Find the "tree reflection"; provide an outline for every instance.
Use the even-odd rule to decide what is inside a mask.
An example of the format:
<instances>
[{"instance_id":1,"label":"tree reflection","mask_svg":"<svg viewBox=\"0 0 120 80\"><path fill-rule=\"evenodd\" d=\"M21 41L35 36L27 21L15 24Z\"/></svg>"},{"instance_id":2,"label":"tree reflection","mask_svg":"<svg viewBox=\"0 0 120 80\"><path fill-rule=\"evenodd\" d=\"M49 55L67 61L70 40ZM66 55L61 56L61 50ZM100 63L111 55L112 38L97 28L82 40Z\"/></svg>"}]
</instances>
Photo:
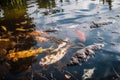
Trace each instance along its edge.
<instances>
[{"instance_id":1,"label":"tree reflection","mask_svg":"<svg viewBox=\"0 0 120 80\"><path fill-rule=\"evenodd\" d=\"M111 11L112 9L112 0L106 0L107 4L108 2L109 8Z\"/></svg>"},{"instance_id":2,"label":"tree reflection","mask_svg":"<svg viewBox=\"0 0 120 80\"><path fill-rule=\"evenodd\" d=\"M112 2L114 1L110 0L101 0L103 1L103 5L104 4L107 2L109 6L109 10L112 10Z\"/></svg>"},{"instance_id":3,"label":"tree reflection","mask_svg":"<svg viewBox=\"0 0 120 80\"><path fill-rule=\"evenodd\" d=\"M17 19L21 17L25 17L24 16L26 13L26 4L25 0L4 0L2 3L0 0L0 5L1 7L4 11L4 18L7 19L13 19L11 18Z\"/></svg>"},{"instance_id":4,"label":"tree reflection","mask_svg":"<svg viewBox=\"0 0 120 80\"><path fill-rule=\"evenodd\" d=\"M9 51L14 49L14 51L18 51L25 50L29 49L36 44L36 42L32 36L26 36L29 32L34 31L35 26L34 25L28 15L26 11L27 11L27 0L2 0L4 1L0 1L0 7L3 11L3 17L1 17L0 22L0 39L7 39L7 41L0 41L0 44L3 44L1 45L0 46L0 52L1 52L5 51L4 52L5 55L9 53ZM6 78L7 75L11 75L11 73L7 73L10 68L11 72L13 72L17 73L18 72L22 72L26 70L32 65L33 57L27 58L29 59L24 59L21 61L19 61L15 62L6 60L6 58L3 54L2 57L0 54L0 62L3 62L1 63L0 64L0 71L5 73L6 74L0 74L0 80L1 80L3 76L4 77ZM4 68L6 69L3 69Z\"/></svg>"},{"instance_id":5,"label":"tree reflection","mask_svg":"<svg viewBox=\"0 0 120 80\"><path fill-rule=\"evenodd\" d=\"M56 7L56 1L54 0L37 0L37 2L39 6L40 9L45 9L45 11L41 12L45 15L47 15L57 13L61 11L64 11L59 9L54 7Z\"/></svg>"},{"instance_id":6,"label":"tree reflection","mask_svg":"<svg viewBox=\"0 0 120 80\"><path fill-rule=\"evenodd\" d=\"M37 0L38 4L39 4L39 8L46 8L50 9L56 6L55 0Z\"/></svg>"}]
</instances>

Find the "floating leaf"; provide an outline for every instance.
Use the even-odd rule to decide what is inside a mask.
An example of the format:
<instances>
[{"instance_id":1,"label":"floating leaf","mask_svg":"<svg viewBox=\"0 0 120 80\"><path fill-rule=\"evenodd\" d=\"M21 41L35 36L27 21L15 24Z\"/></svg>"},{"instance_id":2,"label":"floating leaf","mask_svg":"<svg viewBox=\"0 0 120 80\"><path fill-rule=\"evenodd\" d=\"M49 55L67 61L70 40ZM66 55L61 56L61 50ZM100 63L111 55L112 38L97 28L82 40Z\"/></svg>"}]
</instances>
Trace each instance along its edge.
<instances>
[{"instance_id":1,"label":"floating leaf","mask_svg":"<svg viewBox=\"0 0 120 80\"><path fill-rule=\"evenodd\" d=\"M85 33L77 30L75 30L75 31L77 35L78 39L84 42L86 41Z\"/></svg>"},{"instance_id":2,"label":"floating leaf","mask_svg":"<svg viewBox=\"0 0 120 80\"><path fill-rule=\"evenodd\" d=\"M7 31L7 28L5 26L1 26L1 28L5 31Z\"/></svg>"},{"instance_id":3,"label":"floating leaf","mask_svg":"<svg viewBox=\"0 0 120 80\"><path fill-rule=\"evenodd\" d=\"M54 49L51 47L50 48L42 49L43 48L33 49L27 50L16 52L12 51L11 50L7 56L8 58L14 60L15 61L19 59L20 58L25 58L35 56L39 53L45 52L46 51Z\"/></svg>"}]
</instances>

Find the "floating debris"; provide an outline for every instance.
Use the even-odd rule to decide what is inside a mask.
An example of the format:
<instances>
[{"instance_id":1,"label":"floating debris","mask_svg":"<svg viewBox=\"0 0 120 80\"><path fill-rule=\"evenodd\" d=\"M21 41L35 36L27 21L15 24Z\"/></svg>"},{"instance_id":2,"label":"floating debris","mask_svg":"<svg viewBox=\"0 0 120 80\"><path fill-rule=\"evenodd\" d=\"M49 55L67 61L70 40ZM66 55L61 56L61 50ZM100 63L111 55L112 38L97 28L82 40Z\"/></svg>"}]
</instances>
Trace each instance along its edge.
<instances>
[{"instance_id":1,"label":"floating debris","mask_svg":"<svg viewBox=\"0 0 120 80\"><path fill-rule=\"evenodd\" d=\"M96 37L97 40L102 41L105 39L102 37Z\"/></svg>"},{"instance_id":2,"label":"floating debris","mask_svg":"<svg viewBox=\"0 0 120 80\"><path fill-rule=\"evenodd\" d=\"M109 19L114 19L116 18L111 16L109 17L107 18Z\"/></svg>"},{"instance_id":3,"label":"floating debris","mask_svg":"<svg viewBox=\"0 0 120 80\"><path fill-rule=\"evenodd\" d=\"M45 52L46 51L54 49L52 47L44 49L42 49L41 47L37 49L24 50L24 51L15 52L14 50L10 51L8 55L7 56L8 58L14 60L12 61L16 61L21 58L25 58L35 56L39 53Z\"/></svg>"},{"instance_id":4,"label":"floating debris","mask_svg":"<svg viewBox=\"0 0 120 80\"><path fill-rule=\"evenodd\" d=\"M93 69L84 69L84 73L82 77L82 80L87 80L85 79L91 78L94 72L95 68L91 68Z\"/></svg>"},{"instance_id":5,"label":"floating debris","mask_svg":"<svg viewBox=\"0 0 120 80\"><path fill-rule=\"evenodd\" d=\"M55 32L60 30L57 28L50 28L44 31L45 32Z\"/></svg>"},{"instance_id":6,"label":"floating debris","mask_svg":"<svg viewBox=\"0 0 120 80\"><path fill-rule=\"evenodd\" d=\"M66 74L64 75L67 80L68 80L72 77L68 74Z\"/></svg>"},{"instance_id":7,"label":"floating debris","mask_svg":"<svg viewBox=\"0 0 120 80\"><path fill-rule=\"evenodd\" d=\"M65 42L63 42L57 46L59 47L55 49L46 55L45 57L41 58L40 62L38 63L42 66L49 65L54 63L58 61L64 57L68 50L71 45ZM67 39L64 41L69 41Z\"/></svg>"},{"instance_id":8,"label":"floating debris","mask_svg":"<svg viewBox=\"0 0 120 80\"><path fill-rule=\"evenodd\" d=\"M99 23L91 22L94 24L89 27L92 28L97 28L102 26L103 25L108 25L114 23L112 22L103 22Z\"/></svg>"},{"instance_id":9,"label":"floating debris","mask_svg":"<svg viewBox=\"0 0 120 80\"><path fill-rule=\"evenodd\" d=\"M67 79L67 78L71 78L71 77L74 78L74 80L80 80L76 78L72 73L66 70L63 70L64 73L67 73L65 74L66 75L65 77L67 77L66 79L69 80L69 79ZM67 75L66 74L67 74Z\"/></svg>"},{"instance_id":10,"label":"floating debris","mask_svg":"<svg viewBox=\"0 0 120 80\"><path fill-rule=\"evenodd\" d=\"M118 43L114 42L110 42L110 45L114 45L114 46Z\"/></svg>"},{"instance_id":11,"label":"floating debris","mask_svg":"<svg viewBox=\"0 0 120 80\"><path fill-rule=\"evenodd\" d=\"M104 44L96 43L97 44L90 45L82 49L77 51L73 57L72 57L67 65L69 66L74 65L80 65L83 63L81 62L87 61L90 57L94 55L94 50L97 50L102 48L103 46L104 48Z\"/></svg>"},{"instance_id":12,"label":"floating debris","mask_svg":"<svg viewBox=\"0 0 120 80\"><path fill-rule=\"evenodd\" d=\"M120 31L112 31L112 33L120 34Z\"/></svg>"},{"instance_id":13,"label":"floating debris","mask_svg":"<svg viewBox=\"0 0 120 80\"><path fill-rule=\"evenodd\" d=\"M74 29L80 26L78 25L72 25L66 28Z\"/></svg>"}]
</instances>

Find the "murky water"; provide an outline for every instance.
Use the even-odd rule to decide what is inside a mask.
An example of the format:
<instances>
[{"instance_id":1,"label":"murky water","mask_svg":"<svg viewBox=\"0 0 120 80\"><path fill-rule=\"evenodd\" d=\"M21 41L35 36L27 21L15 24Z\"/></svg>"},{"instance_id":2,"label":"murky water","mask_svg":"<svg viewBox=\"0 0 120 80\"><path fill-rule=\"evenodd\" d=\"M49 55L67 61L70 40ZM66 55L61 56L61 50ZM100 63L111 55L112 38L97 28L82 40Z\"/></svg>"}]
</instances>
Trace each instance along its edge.
<instances>
[{"instance_id":1,"label":"murky water","mask_svg":"<svg viewBox=\"0 0 120 80\"><path fill-rule=\"evenodd\" d=\"M120 78L117 74L120 75L120 35L120 1L118 0L3 0L5 1L0 1L0 80L11 80L9 79L16 80L66 80L70 75L70 80L81 80L84 73L84 70L89 69L93 70L94 68L94 72L91 78L86 80L114 80ZM73 42L77 44L82 43L86 46L96 43L101 43L105 44L105 47L100 50L96 51L95 52L95 56L93 59L92 57L86 62L81 65L68 67L66 65L70 58L79 49L74 49L70 48L65 56L59 61L53 64L46 66L43 67L39 65L39 62L41 58L45 56L45 54L39 54L38 56L17 60L19 61L15 62L11 60L6 59L6 54L8 54L10 50L19 51L25 50L29 50L32 47L36 49L40 47L47 48L51 46L55 46L55 44L50 42L42 42L37 40L32 35L32 37L27 34L33 31L46 31L48 35L54 36L61 39L69 38L69 41ZM84 33L86 37L86 41L84 42L80 41L77 36L75 30L78 30ZM95 28L90 28L90 26L95 26ZM47 31L51 29L54 31Z\"/></svg>"}]
</instances>

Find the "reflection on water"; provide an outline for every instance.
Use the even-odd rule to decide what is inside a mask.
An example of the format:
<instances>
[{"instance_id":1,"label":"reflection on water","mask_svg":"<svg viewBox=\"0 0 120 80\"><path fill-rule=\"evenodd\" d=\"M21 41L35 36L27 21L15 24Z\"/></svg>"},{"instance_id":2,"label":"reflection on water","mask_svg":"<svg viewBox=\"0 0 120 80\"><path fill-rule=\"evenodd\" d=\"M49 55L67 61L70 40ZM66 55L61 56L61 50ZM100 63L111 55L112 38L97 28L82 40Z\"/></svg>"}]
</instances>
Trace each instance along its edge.
<instances>
[{"instance_id":1,"label":"reflection on water","mask_svg":"<svg viewBox=\"0 0 120 80\"><path fill-rule=\"evenodd\" d=\"M45 47L51 44L48 43L45 43L45 44L37 42L34 38L36 37L31 36L27 36L30 32L35 31L38 29L42 31L41 26L44 26L46 29L46 26L50 27L51 26L57 26L52 24L56 23L61 24L61 25L65 23L66 24L72 23L76 24L77 22L81 23L77 19L96 15L97 13L96 8L101 4L98 2L102 2L104 4L101 6L107 7L103 5L109 4L106 6L110 8L105 8L105 10L112 10L112 3L115 1L109 0L99 0L101 1L93 0L48 0L4 0L0 0L0 53L5 54L5 55L2 55L0 54L0 72L4 72L4 74L2 73L0 73L0 79L4 79L6 76L6 80L10 78L14 80L20 76L24 77L25 78L20 78L20 80L24 80L26 78L33 78L33 72L32 74L33 65L35 69L40 69L40 68L37 68L41 66L37 65L32 64L37 60L32 57L28 58L19 60L20 61L16 62L10 60L6 60L5 57L6 54L8 54L10 50L17 51L27 50L31 48L32 47ZM59 68L63 65L58 65L61 63L62 64L62 62L58 62L54 67L52 65L52 68L47 68L50 70L53 70L49 75L52 80L54 75L51 73L57 74L56 77L59 78L65 79L64 76L63 72L59 72L59 70L54 71L54 69L55 67L55 69L59 66ZM48 73L45 66L44 70L42 70L43 68L41 68L40 73L41 73L41 74L39 74L34 71L34 74L39 75L35 77L42 78L43 78L46 80L46 78L43 74L42 76L42 72L43 71L45 70L47 72L43 72L44 73L48 74L49 70ZM65 36L64 33L61 33L62 37L64 36L64 38L68 34L67 31L66 30ZM78 72L73 71L73 74L76 74L79 78ZM61 74L62 75L59 75L64 77L59 77L58 75ZM70 68L69 68L69 70L75 70ZM83 68L84 67L79 67L82 68L81 70L83 70ZM27 72L22 74L22 72L25 72L25 71ZM13 76L16 74L18 74L17 76ZM72 32L68 33L70 34L72 34ZM100 11L102 12L102 8ZM55 22L54 23L54 20L55 18ZM57 35L57 32L56 34L53 35ZM26 77L24 76L29 75ZM29 73L31 74L26 74Z\"/></svg>"},{"instance_id":2,"label":"reflection on water","mask_svg":"<svg viewBox=\"0 0 120 80\"><path fill-rule=\"evenodd\" d=\"M0 7L3 11L4 9L4 16L6 16L6 18L21 17L20 15L24 15L24 12L26 14L27 1L25 0L3 0L5 1L0 1ZM65 11L61 8L61 9L59 8L63 6L57 7L61 4L64 4L64 2L71 3L72 5L72 2L78 2L78 0L61 0L59 1L55 0L57 1L53 0L36 0L35 3L33 1L33 3L31 1L30 5L32 4L35 4L36 3L37 4L39 9L41 9L41 12L43 8L44 9L46 10L42 12L46 15L51 14L52 14L60 12L61 12ZM102 4L108 3L110 11L112 8L112 2L114 1L111 0L100 0L101 3L101 1L104 3ZM3 14L2 10L1 12L0 10L1 14ZM30 7L34 7L35 6L28 6ZM14 16L14 15L18 15L19 16ZM58 3L59 2L61 3ZM10 15L12 16L9 16Z\"/></svg>"},{"instance_id":3,"label":"reflection on water","mask_svg":"<svg viewBox=\"0 0 120 80\"><path fill-rule=\"evenodd\" d=\"M112 2L114 1L110 0L99 0L103 2L104 5L106 2L107 2L109 6L109 9L112 10Z\"/></svg>"},{"instance_id":4,"label":"reflection on water","mask_svg":"<svg viewBox=\"0 0 120 80\"><path fill-rule=\"evenodd\" d=\"M37 2L39 6L39 8L43 8L50 9L54 8L56 5L56 4L55 0L37 0Z\"/></svg>"},{"instance_id":5,"label":"reflection on water","mask_svg":"<svg viewBox=\"0 0 120 80\"><path fill-rule=\"evenodd\" d=\"M45 15L57 13L61 11L62 10L60 10L54 7L58 6L56 5L56 1L54 0L37 0L36 2L38 3L39 9L45 9L45 11L43 12Z\"/></svg>"},{"instance_id":6,"label":"reflection on water","mask_svg":"<svg viewBox=\"0 0 120 80\"><path fill-rule=\"evenodd\" d=\"M7 62L5 56L7 53L8 55L9 51L14 49L14 51L18 51L25 50L29 49L36 44L36 41L32 38L34 37L26 37L26 36L29 32L33 31L35 26L34 25L31 20L32 19L28 17L27 12L27 4L25 0L3 0L5 1L0 1L1 4L0 5L1 11L2 9L1 14L4 15L0 17L0 26L3 26L1 27L0 28L0 39L4 41L0 41L0 44L4 44L5 45L0 45L0 52L3 51L5 52L4 55L0 55L2 58L0 60L0 65L1 69L0 71L5 73L3 74L2 72L0 75L0 79L3 79L3 77L7 77L4 79L8 79L10 78L14 80L14 78L12 78L12 74L7 71L11 70L9 71L13 73L18 73L24 71L25 71L31 66L33 59L32 57L25 60L24 59L20 61L16 62L8 61ZM20 29L26 30L27 31L23 31L21 30L20 32ZM7 39L7 41L5 40L2 39ZM18 67L19 66L21 67Z\"/></svg>"}]
</instances>

